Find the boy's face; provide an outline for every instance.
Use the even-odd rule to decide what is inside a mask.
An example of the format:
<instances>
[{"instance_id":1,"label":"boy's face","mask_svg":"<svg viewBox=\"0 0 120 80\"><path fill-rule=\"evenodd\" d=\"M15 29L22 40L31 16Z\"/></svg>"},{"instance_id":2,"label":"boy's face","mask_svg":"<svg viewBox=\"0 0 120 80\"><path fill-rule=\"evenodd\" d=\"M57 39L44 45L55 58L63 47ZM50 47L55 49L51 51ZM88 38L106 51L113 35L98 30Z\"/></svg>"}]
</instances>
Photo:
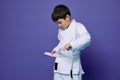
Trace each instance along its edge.
<instances>
[{"instance_id":1,"label":"boy's face","mask_svg":"<svg viewBox=\"0 0 120 80\"><path fill-rule=\"evenodd\" d=\"M68 28L71 22L71 19L69 15L67 15L65 19L58 19L57 23L60 28L64 30Z\"/></svg>"}]
</instances>

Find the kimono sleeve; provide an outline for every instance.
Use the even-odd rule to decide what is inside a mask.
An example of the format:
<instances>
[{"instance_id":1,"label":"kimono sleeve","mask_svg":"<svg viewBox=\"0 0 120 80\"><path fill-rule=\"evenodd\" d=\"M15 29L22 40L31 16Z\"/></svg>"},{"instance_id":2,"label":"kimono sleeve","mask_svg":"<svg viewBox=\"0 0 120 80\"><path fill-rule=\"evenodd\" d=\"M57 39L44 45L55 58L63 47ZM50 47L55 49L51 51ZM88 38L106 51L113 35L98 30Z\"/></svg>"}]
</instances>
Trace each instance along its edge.
<instances>
[{"instance_id":1,"label":"kimono sleeve","mask_svg":"<svg viewBox=\"0 0 120 80\"><path fill-rule=\"evenodd\" d=\"M60 29L58 32L58 36L57 36L59 41L58 45L52 50L54 50L58 52L61 48L61 41L62 37L61 39Z\"/></svg>"},{"instance_id":2,"label":"kimono sleeve","mask_svg":"<svg viewBox=\"0 0 120 80\"><path fill-rule=\"evenodd\" d=\"M75 40L74 40L70 43L72 47L73 50L82 50L86 48L90 43L91 41L91 37L87 30L86 29L84 25L80 24L79 24L75 27L77 27L76 32L76 36L77 36Z\"/></svg>"}]
</instances>

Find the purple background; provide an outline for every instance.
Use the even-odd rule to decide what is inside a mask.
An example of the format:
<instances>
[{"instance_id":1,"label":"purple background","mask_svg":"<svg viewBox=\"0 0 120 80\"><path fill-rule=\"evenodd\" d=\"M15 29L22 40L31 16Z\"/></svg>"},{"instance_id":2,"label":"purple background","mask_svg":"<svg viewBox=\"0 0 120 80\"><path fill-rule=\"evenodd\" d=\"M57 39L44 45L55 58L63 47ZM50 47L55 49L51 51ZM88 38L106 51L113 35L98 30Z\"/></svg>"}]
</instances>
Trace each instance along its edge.
<instances>
[{"instance_id":1,"label":"purple background","mask_svg":"<svg viewBox=\"0 0 120 80\"><path fill-rule=\"evenodd\" d=\"M51 51L52 48L58 43L57 36L57 30L58 28L56 24L52 22L51 17L51 13L54 7L58 4L64 3L66 5L70 8L72 15L72 17L76 19L77 21L81 22L86 26L92 37L92 42L91 44L86 50L82 51L81 60L82 60L83 68L86 73L83 77L84 80L120 80L120 41L120 6L120 0L0 0L0 80L53 80L53 70L54 58L46 57L48 56L43 55L43 52L47 51Z\"/></svg>"}]
</instances>

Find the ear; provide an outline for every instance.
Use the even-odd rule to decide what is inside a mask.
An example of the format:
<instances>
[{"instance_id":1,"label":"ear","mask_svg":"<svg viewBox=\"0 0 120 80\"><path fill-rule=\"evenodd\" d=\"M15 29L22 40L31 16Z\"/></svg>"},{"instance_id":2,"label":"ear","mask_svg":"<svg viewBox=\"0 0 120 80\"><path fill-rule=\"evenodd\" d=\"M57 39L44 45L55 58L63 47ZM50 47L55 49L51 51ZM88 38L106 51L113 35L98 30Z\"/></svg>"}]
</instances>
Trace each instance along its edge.
<instances>
[{"instance_id":1,"label":"ear","mask_svg":"<svg viewBox=\"0 0 120 80\"><path fill-rule=\"evenodd\" d=\"M66 15L66 20L70 20L70 16L68 15Z\"/></svg>"}]
</instances>

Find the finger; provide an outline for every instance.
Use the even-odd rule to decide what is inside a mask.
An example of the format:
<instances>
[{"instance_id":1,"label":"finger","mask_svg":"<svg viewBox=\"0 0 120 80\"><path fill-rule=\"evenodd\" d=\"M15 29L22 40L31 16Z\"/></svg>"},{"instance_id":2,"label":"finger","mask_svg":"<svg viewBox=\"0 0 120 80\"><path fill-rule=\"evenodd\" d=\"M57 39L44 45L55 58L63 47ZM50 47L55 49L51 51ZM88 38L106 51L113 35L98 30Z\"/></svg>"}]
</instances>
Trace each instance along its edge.
<instances>
[{"instance_id":1,"label":"finger","mask_svg":"<svg viewBox=\"0 0 120 80\"><path fill-rule=\"evenodd\" d=\"M51 53L51 55L55 54L57 52L53 50Z\"/></svg>"},{"instance_id":2,"label":"finger","mask_svg":"<svg viewBox=\"0 0 120 80\"><path fill-rule=\"evenodd\" d=\"M63 51L65 51L65 48L63 48Z\"/></svg>"},{"instance_id":3,"label":"finger","mask_svg":"<svg viewBox=\"0 0 120 80\"><path fill-rule=\"evenodd\" d=\"M66 49L66 45L63 49L64 52Z\"/></svg>"},{"instance_id":4,"label":"finger","mask_svg":"<svg viewBox=\"0 0 120 80\"><path fill-rule=\"evenodd\" d=\"M54 52L52 53L50 54L52 55L56 53Z\"/></svg>"}]
</instances>

